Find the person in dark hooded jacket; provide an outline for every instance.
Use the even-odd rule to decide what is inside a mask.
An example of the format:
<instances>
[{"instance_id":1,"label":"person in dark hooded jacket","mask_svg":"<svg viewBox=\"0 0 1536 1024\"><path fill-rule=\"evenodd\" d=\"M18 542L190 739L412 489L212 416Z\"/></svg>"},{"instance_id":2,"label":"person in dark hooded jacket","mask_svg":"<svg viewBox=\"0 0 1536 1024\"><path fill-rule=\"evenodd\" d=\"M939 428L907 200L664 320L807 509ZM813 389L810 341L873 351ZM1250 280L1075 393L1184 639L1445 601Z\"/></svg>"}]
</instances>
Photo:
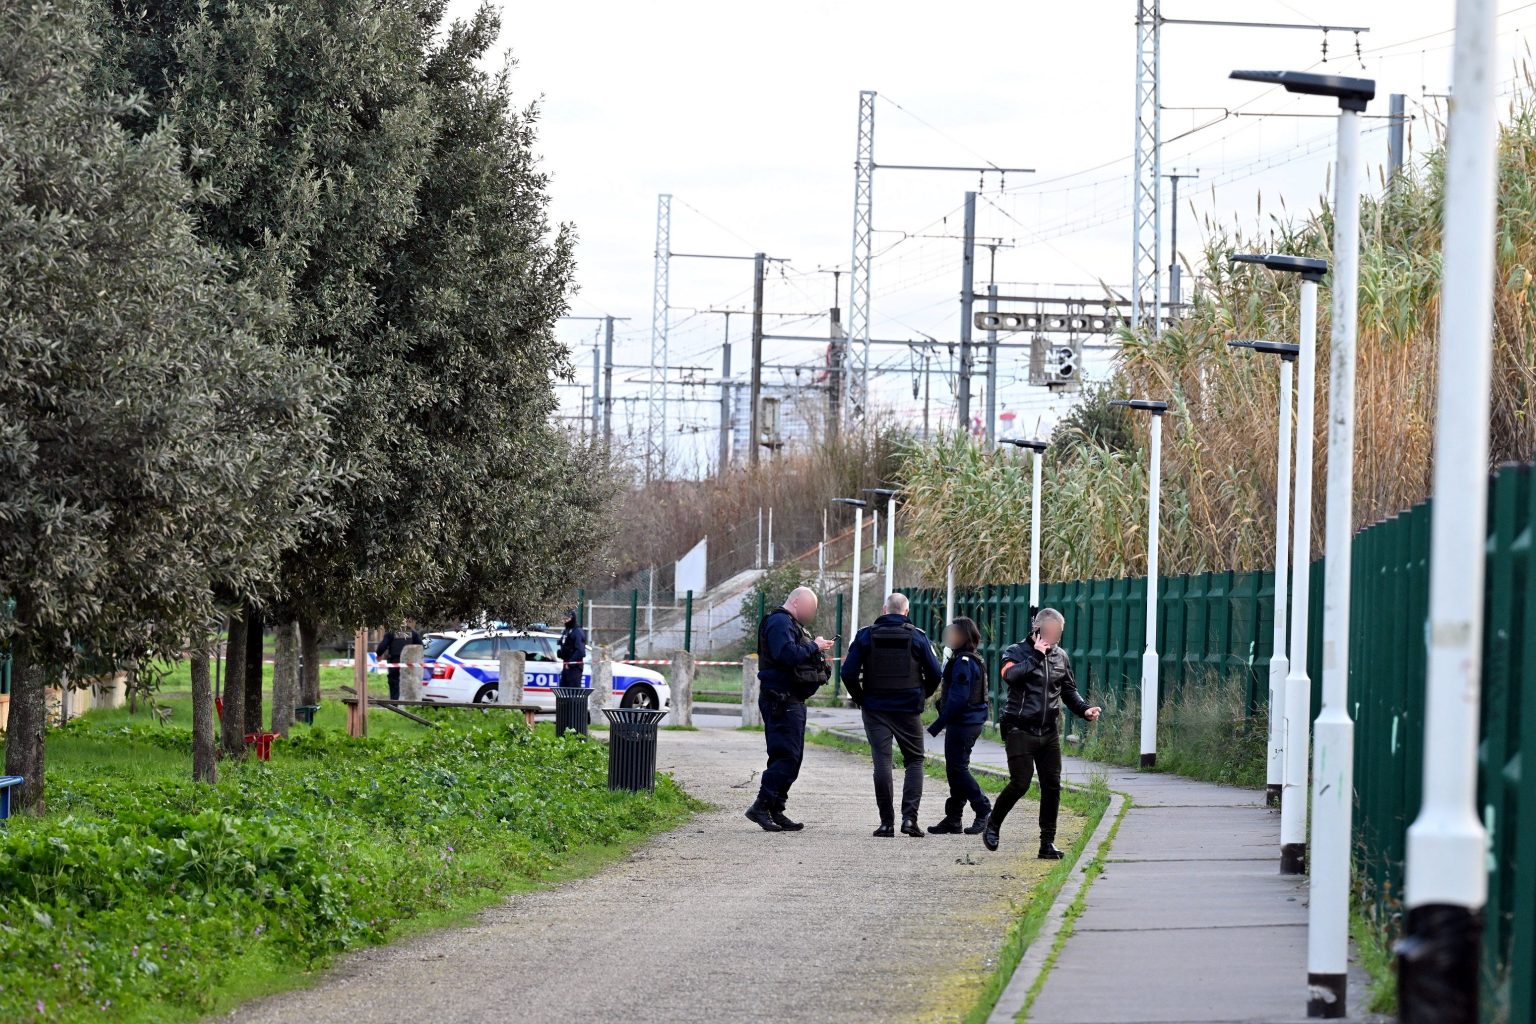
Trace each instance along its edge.
<instances>
[{"instance_id":1,"label":"person in dark hooded jacket","mask_svg":"<svg viewBox=\"0 0 1536 1024\"><path fill-rule=\"evenodd\" d=\"M971 754L987 720L989 711L985 663L977 652L982 636L973 620L960 616L946 629L946 646L953 652L944 667L937 708L938 716L928 729L929 735L945 734L944 752L946 775L950 791L945 807L945 818L927 829L930 834L979 834L984 830L990 815L991 803L970 771ZM972 826L962 828L962 815L968 803L975 814Z\"/></svg>"},{"instance_id":2,"label":"person in dark hooded jacket","mask_svg":"<svg viewBox=\"0 0 1536 1024\"><path fill-rule=\"evenodd\" d=\"M895 835L892 779L893 763L891 748L893 739L901 750L905 765L901 812L901 833L913 837L925 836L916 820L923 787L924 742L921 716L925 699L935 692L942 672L927 636L907 619L908 598L895 592L887 597L883 614L870 626L859 630L849 648L840 675L852 701L862 709L864 725L872 753L875 792L880 824L873 836L883 838Z\"/></svg>"},{"instance_id":3,"label":"person in dark hooded jacket","mask_svg":"<svg viewBox=\"0 0 1536 1024\"><path fill-rule=\"evenodd\" d=\"M587 653L587 639L586 634L579 621L577 609L568 609L568 614L558 643L557 654L561 661L560 686L565 687L581 687L584 683L584 663Z\"/></svg>"},{"instance_id":4,"label":"person in dark hooded jacket","mask_svg":"<svg viewBox=\"0 0 1536 1024\"><path fill-rule=\"evenodd\" d=\"M1065 624L1063 616L1055 609L1043 608L1035 615L1030 640L1013 644L1004 652L1001 673L1009 691L1000 721L1011 780L997 799L982 837L987 850L998 849L1001 826L1012 807L1029 789L1032 774L1038 773L1040 788L1040 859L1061 859L1063 854L1054 844L1060 803L1062 758L1059 721L1063 702L1074 713L1091 722L1099 717L1102 709L1091 706L1079 695L1068 656L1060 645Z\"/></svg>"}]
</instances>

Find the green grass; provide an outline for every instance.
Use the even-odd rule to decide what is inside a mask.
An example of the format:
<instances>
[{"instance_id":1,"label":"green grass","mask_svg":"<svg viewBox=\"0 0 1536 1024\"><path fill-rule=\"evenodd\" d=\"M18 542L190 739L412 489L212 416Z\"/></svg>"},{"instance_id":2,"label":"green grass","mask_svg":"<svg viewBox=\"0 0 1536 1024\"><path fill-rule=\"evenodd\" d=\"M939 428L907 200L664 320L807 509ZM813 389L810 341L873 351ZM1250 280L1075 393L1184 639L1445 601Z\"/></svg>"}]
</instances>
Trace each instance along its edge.
<instances>
[{"instance_id":1,"label":"green grass","mask_svg":"<svg viewBox=\"0 0 1536 1024\"><path fill-rule=\"evenodd\" d=\"M1396 965L1390 936L1357 901L1351 908L1350 931L1362 966L1369 978L1366 1008L1370 1012L1396 1016L1398 1003Z\"/></svg>"},{"instance_id":2,"label":"green grass","mask_svg":"<svg viewBox=\"0 0 1536 1024\"><path fill-rule=\"evenodd\" d=\"M340 952L460 921L515 892L590 872L693 814L700 806L664 777L652 796L608 792L605 745L552 735L550 725L527 731L519 715L429 709L435 729L376 712L367 740L341 734L342 706L326 701L313 728L299 725L267 762L223 761L214 787L191 782L187 700L172 700L170 724L121 710L92 713L48 735L48 815L13 818L0 836L0 1019L8 1022L108 1020L140 1024L199 1020L256 995L307 984Z\"/></svg>"},{"instance_id":3,"label":"green grass","mask_svg":"<svg viewBox=\"0 0 1536 1024\"><path fill-rule=\"evenodd\" d=\"M1025 952L1038 934L1060 890L1070 876L1109 803L1109 791L1103 778L1096 778L1089 788L1065 788L1062 795L1062 808L1082 816L1084 820L1079 836L1067 851L1067 857L1057 863L1041 878L1010 925L997 956L997 965L964 1019L970 1024L985 1022ZM808 742L866 756L870 753L868 745L817 728L808 733ZM985 791L996 793L1007 784L1007 779L996 772L973 766L975 777ZM946 777L941 759L930 756L924 760L926 774L937 779ZM1039 801L1038 784L1032 784L1026 799ZM904 762L898 749L893 757L898 766Z\"/></svg>"}]
</instances>

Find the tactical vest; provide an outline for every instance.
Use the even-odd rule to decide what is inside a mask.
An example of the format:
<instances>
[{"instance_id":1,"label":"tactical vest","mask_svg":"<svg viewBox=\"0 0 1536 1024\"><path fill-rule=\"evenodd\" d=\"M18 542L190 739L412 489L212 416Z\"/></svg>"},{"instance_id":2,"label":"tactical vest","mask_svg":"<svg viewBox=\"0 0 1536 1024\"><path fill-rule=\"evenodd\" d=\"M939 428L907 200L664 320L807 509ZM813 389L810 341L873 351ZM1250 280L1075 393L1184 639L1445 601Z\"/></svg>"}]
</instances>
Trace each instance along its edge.
<instances>
[{"instance_id":1,"label":"tactical vest","mask_svg":"<svg viewBox=\"0 0 1536 1024\"><path fill-rule=\"evenodd\" d=\"M870 632L870 653L864 672L863 686L866 690L883 691L919 689L922 685L917 662L912 649L914 627L909 623L872 626Z\"/></svg>"},{"instance_id":2,"label":"tactical vest","mask_svg":"<svg viewBox=\"0 0 1536 1024\"><path fill-rule=\"evenodd\" d=\"M959 652L953 656L955 661L969 660L977 664L982 670L971 683L968 700L971 705L986 703L988 699L985 666L981 660L976 654L969 652ZM947 699L949 685L947 680L945 684Z\"/></svg>"}]
</instances>

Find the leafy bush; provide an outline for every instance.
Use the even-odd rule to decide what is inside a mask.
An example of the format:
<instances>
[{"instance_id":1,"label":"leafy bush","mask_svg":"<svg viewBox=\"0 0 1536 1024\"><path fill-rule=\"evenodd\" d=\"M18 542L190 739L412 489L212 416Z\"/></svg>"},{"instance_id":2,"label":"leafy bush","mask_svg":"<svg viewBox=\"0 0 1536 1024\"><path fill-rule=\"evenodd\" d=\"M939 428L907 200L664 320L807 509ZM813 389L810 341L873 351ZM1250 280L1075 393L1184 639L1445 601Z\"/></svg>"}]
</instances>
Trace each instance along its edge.
<instances>
[{"instance_id":1,"label":"leafy bush","mask_svg":"<svg viewBox=\"0 0 1536 1024\"><path fill-rule=\"evenodd\" d=\"M194 1017L218 1006L218 990L241 975L241 959L289 975L316 967L339 950L384 940L414 916L484 904L513 885L542 877L578 848L604 845L675 823L693 804L665 778L651 800L607 792L605 749L597 743L558 741L546 732L453 719L417 739L397 735L357 740L327 728L297 732L274 762L227 765L217 786L196 785L185 775L185 760L158 750L190 751L190 733L182 728L97 726L86 720L63 731L49 747L128 748L182 770L145 780L88 768L51 775L50 817L13 819L0 842L0 1021Z\"/></svg>"},{"instance_id":2,"label":"leafy bush","mask_svg":"<svg viewBox=\"0 0 1536 1024\"><path fill-rule=\"evenodd\" d=\"M811 585L814 581L814 571L796 562L785 562L765 570L743 597L741 608L741 619L749 625L753 638L748 649L756 649L755 638L761 600L761 611L765 614L782 604L790 592L798 586Z\"/></svg>"}]
</instances>

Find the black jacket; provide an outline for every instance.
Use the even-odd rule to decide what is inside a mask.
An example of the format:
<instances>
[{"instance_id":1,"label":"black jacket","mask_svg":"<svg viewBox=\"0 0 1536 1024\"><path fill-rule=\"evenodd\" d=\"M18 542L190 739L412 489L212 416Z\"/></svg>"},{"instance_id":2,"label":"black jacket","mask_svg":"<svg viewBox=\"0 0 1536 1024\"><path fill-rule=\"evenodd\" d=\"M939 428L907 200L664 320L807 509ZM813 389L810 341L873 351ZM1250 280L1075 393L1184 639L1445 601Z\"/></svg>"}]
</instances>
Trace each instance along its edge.
<instances>
[{"instance_id":1,"label":"black jacket","mask_svg":"<svg viewBox=\"0 0 1536 1024\"><path fill-rule=\"evenodd\" d=\"M587 641L585 632L578 622L572 619L566 622L558 644L557 654L563 663L581 663L587 656Z\"/></svg>"},{"instance_id":2,"label":"black jacket","mask_svg":"<svg viewBox=\"0 0 1536 1024\"><path fill-rule=\"evenodd\" d=\"M1043 654L1029 641L1020 641L1004 651L1002 677L1008 686L1008 695L1001 715L1005 729L1017 727L1039 734L1050 732L1056 727L1063 701L1079 717L1084 716L1090 705L1078 693L1069 657L1058 644Z\"/></svg>"}]
</instances>

